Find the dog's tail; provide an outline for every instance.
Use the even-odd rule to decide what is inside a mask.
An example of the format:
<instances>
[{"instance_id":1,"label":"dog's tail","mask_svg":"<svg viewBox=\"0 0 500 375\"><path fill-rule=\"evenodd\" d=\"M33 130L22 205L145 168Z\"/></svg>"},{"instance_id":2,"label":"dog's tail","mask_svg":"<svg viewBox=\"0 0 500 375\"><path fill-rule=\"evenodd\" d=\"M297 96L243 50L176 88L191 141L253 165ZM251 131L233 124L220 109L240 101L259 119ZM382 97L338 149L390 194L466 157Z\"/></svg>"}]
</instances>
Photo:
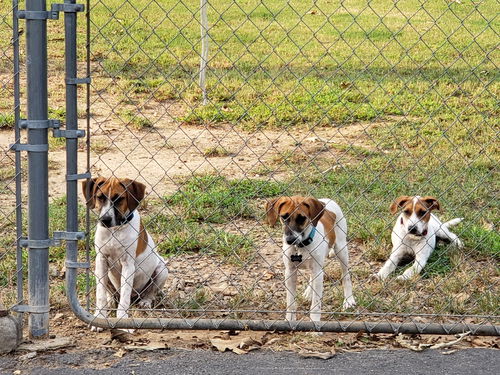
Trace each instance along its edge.
<instances>
[{"instance_id":1,"label":"dog's tail","mask_svg":"<svg viewBox=\"0 0 500 375\"><path fill-rule=\"evenodd\" d=\"M458 224L464 220L464 218L456 218L441 224L445 227L448 228L452 226L454 226Z\"/></svg>"}]
</instances>

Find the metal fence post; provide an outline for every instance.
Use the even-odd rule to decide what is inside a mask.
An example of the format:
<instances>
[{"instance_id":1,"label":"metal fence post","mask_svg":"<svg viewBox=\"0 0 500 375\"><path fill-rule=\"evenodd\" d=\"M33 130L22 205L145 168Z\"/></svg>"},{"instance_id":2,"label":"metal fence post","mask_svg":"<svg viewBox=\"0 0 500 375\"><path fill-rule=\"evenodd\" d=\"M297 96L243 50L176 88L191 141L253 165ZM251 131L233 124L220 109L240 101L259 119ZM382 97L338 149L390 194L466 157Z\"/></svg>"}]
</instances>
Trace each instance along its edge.
<instances>
[{"instance_id":1,"label":"metal fence post","mask_svg":"<svg viewBox=\"0 0 500 375\"><path fill-rule=\"evenodd\" d=\"M16 150L15 159L16 173L15 177L16 189L16 256L17 292L17 304L24 304L24 295L23 264L22 255L23 249L20 245L20 240L23 233L22 214L22 197L21 193L22 175L21 152ZM18 124L20 120L20 88L19 36L19 22L17 17L18 5L18 0L13 0L13 37L14 91L14 108L15 124ZM15 126L15 142L19 145L21 137L19 126ZM19 319L20 323L23 324L23 314L20 312Z\"/></svg>"},{"instance_id":2,"label":"metal fence post","mask_svg":"<svg viewBox=\"0 0 500 375\"><path fill-rule=\"evenodd\" d=\"M48 324L49 320L48 308L49 304L49 283L48 270L49 264L48 237L48 129L28 129L28 145L40 145L38 150L28 150L28 192L29 196L28 205L28 234L29 238L28 269L28 282L29 304L32 310L28 322L30 337L41 338L48 336L49 330ZM28 120L48 120L47 77L47 36L46 19L26 18L27 77L27 108ZM46 11L46 0L26 0L26 11Z\"/></svg>"},{"instance_id":3,"label":"metal fence post","mask_svg":"<svg viewBox=\"0 0 500 375\"><path fill-rule=\"evenodd\" d=\"M83 11L84 7L82 4L75 5L76 0L65 0L63 9L64 13L65 31L65 68L66 90L66 132L64 136L66 137L66 189L67 196L66 217L66 233L65 237L66 243L67 255L66 268L67 266L66 281L69 301L71 301L75 298L74 293L76 282L76 274L77 268L81 268L82 264L78 263L78 240L84 239L84 233L78 231L78 180L84 178L90 177L89 174L78 175L78 168L77 158L78 150L78 138L83 137L86 133L82 130L78 130L78 121L77 104L78 100L77 93L78 84L91 82L89 78L81 79L77 79L77 12ZM88 268L88 262L82 265Z\"/></svg>"}]
</instances>

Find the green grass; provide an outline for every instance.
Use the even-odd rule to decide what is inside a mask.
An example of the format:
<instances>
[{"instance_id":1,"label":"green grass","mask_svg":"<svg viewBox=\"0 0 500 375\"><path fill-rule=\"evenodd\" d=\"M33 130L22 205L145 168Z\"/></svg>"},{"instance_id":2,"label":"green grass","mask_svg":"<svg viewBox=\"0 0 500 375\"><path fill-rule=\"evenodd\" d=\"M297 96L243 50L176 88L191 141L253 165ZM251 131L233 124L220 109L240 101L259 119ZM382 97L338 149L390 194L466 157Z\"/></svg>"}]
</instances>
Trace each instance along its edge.
<instances>
[{"instance_id":1,"label":"green grass","mask_svg":"<svg viewBox=\"0 0 500 375\"><path fill-rule=\"evenodd\" d=\"M153 122L146 117L142 114L131 110L125 110L120 113L120 117L125 125L131 127L135 129L140 130L148 129L153 127Z\"/></svg>"},{"instance_id":2,"label":"green grass","mask_svg":"<svg viewBox=\"0 0 500 375\"><path fill-rule=\"evenodd\" d=\"M252 239L241 235L229 233L223 230L204 224L197 223L186 220L186 218L168 215L159 212L146 217L145 222L145 227L150 231L154 238L160 253L167 256L180 255L184 253L202 253L220 256L230 263L241 264L251 256L253 249L253 244Z\"/></svg>"},{"instance_id":3,"label":"green grass","mask_svg":"<svg viewBox=\"0 0 500 375\"><path fill-rule=\"evenodd\" d=\"M181 100L191 108L177 117L188 124L232 122L249 128L322 125L329 126L383 118L390 115L418 117L451 116L455 113L477 113L498 116L496 101L499 92L498 70L495 64L497 19L495 1L452 3L444 1L417 2L402 0L396 4L387 0L371 0L369 8L363 0L352 0L339 4L318 2L315 7L311 3L295 0L290 2L250 0L243 2L211 1L208 9L210 45L207 80L209 106L200 106L201 93L197 81L200 59L199 1L193 0L160 6L158 2L111 0L94 4L92 10L92 59L96 73L94 77L96 86L105 86L105 92L138 101L138 105L146 101ZM63 41L53 37L50 43L51 60L62 62ZM0 32L0 49L9 49L10 31L6 26ZM60 20L49 23L49 36L60 28ZM0 4L0 14L9 14L10 2ZM84 58L84 38L79 42L79 57ZM8 70L7 58L1 67ZM79 25L81 33L85 25L82 21ZM103 77L114 77L112 82Z\"/></svg>"},{"instance_id":4,"label":"green grass","mask_svg":"<svg viewBox=\"0 0 500 375\"><path fill-rule=\"evenodd\" d=\"M224 223L239 218L259 218L262 214L262 207L254 206L254 200L282 194L287 186L282 183L257 180L229 180L220 176L205 175L207 176L195 176L185 181L177 192L165 198L167 203L180 208L182 214L187 220L214 223Z\"/></svg>"},{"instance_id":5,"label":"green grass","mask_svg":"<svg viewBox=\"0 0 500 375\"><path fill-rule=\"evenodd\" d=\"M13 114L9 113L0 113L0 129L13 129L15 125L15 118Z\"/></svg>"}]
</instances>

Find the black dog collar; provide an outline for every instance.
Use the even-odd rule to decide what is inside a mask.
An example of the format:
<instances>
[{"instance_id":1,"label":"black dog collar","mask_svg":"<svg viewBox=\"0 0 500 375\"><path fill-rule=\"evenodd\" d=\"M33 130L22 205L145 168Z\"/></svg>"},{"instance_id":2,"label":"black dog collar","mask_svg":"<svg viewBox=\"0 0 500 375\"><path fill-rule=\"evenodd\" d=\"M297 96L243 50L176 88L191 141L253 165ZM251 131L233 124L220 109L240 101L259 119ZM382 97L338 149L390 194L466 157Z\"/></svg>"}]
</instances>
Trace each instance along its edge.
<instances>
[{"instance_id":1,"label":"black dog collar","mask_svg":"<svg viewBox=\"0 0 500 375\"><path fill-rule=\"evenodd\" d=\"M304 240L296 244L297 247L302 248L307 246L311 244L313 241L316 232L316 228L317 227L313 226L311 231L308 237Z\"/></svg>"},{"instance_id":2,"label":"black dog collar","mask_svg":"<svg viewBox=\"0 0 500 375\"><path fill-rule=\"evenodd\" d=\"M126 216L124 220L120 225L124 225L128 223L134 218L134 214L133 211L131 212Z\"/></svg>"}]
</instances>

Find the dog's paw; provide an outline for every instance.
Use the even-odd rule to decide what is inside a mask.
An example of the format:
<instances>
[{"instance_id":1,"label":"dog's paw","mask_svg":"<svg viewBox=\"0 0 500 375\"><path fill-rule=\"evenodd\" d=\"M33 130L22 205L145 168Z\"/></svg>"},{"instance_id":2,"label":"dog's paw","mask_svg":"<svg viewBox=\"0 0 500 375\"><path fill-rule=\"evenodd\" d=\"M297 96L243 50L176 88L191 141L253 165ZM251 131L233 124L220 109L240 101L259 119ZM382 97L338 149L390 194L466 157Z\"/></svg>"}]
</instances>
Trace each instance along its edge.
<instances>
[{"instance_id":1,"label":"dog's paw","mask_svg":"<svg viewBox=\"0 0 500 375\"><path fill-rule=\"evenodd\" d=\"M324 334L323 332L319 332L315 331L313 332L307 332L307 335L314 337L316 337L323 336Z\"/></svg>"},{"instance_id":2,"label":"dog's paw","mask_svg":"<svg viewBox=\"0 0 500 375\"><path fill-rule=\"evenodd\" d=\"M385 281L388 277L390 275L383 273L379 272L371 275L370 277L372 280L376 280L381 282Z\"/></svg>"},{"instance_id":3,"label":"dog's paw","mask_svg":"<svg viewBox=\"0 0 500 375\"><path fill-rule=\"evenodd\" d=\"M463 242L459 239L457 238L453 241L453 245L460 249L462 249L464 246Z\"/></svg>"},{"instance_id":4,"label":"dog's paw","mask_svg":"<svg viewBox=\"0 0 500 375\"><path fill-rule=\"evenodd\" d=\"M395 279L400 282L404 282L410 280L412 277L412 275L405 275L403 272L403 274L396 277Z\"/></svg>"},{"instance_id":5,"label":"dog's paw","mask_svg":"<svg viewBox=\"0 0 500 375\"><path fill-rule=\"evenodd\" d=\"M287 313L286 316L286 320L289 322L294 322L298 319L296 319L296 314L294 313Z\"/></svg>"},{"instance_id":6,"label":"dog's paw","mask_svg":"<svg viewBox=\"0 0 500 375\"><path fill-rule=\"evenodd\" d=\"M97 333L105 331L104 330L104 328L93 326L91 326L90 329L92 332L97 332Z\"/></svg>"},{"instance_id":7,"label":"dog's paw","mask_svg":"<svg viewBox=\"0 0 500 375\"><path fill-rule=\"evenodd\" d=\"M346 310L356 307L356 302L353 296L349 296L351 297L346 298L343 303L343 309Z\"/></svg>"},{"instance_id":8,"label":"dog's paw","mask_svg":"<svg viewBox=\"0 0 500 375\"><path fill-rule=\"evenodd\" d=\"M313 296L312 287L309 283L305 290L303 294L303 296L306 300L311 301Z\"/></svg>"},{"instance_id":9,"label":"dog's paw","mask_svg":"<svg viewBox=\"0 0 500 375\"><path fill-rule=\"evenodd\" d=\"M144 299L146 300L141 300L138 302L138 306L140 309L149 310L152 308L152 301L148 299Z\"/></svg>"}]
</instances>

